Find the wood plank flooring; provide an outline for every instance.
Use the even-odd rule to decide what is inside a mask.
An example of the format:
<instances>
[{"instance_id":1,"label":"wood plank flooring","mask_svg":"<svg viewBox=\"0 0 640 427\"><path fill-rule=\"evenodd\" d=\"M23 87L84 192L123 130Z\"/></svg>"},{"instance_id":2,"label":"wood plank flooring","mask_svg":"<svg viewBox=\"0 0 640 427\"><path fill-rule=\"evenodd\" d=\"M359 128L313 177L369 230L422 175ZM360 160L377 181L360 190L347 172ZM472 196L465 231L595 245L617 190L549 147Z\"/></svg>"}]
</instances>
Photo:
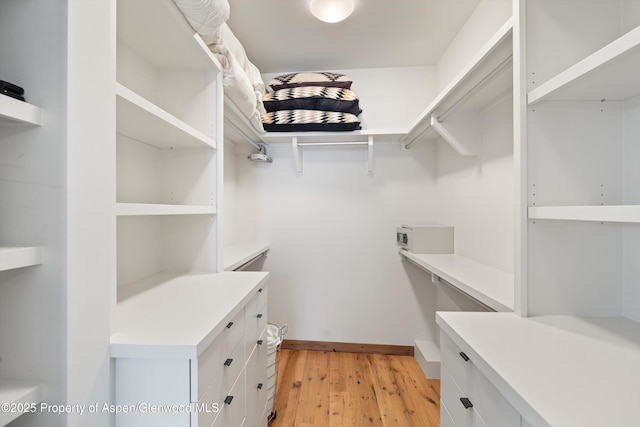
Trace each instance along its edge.
<instances>
[{"instance_id":1,"label":"wood plank flooring","mask_svg":"<svg viewBox=\"0 0 640 427\"><path fill-rule=\"evenodd\" d=\"M399 356L281 349L276 401L276 418L269 423L269 427L369 427L373 426L388 427L422 427L439 426L439 380L427 380L415 359L410 356Z\"/></svg>"}]
</instances>

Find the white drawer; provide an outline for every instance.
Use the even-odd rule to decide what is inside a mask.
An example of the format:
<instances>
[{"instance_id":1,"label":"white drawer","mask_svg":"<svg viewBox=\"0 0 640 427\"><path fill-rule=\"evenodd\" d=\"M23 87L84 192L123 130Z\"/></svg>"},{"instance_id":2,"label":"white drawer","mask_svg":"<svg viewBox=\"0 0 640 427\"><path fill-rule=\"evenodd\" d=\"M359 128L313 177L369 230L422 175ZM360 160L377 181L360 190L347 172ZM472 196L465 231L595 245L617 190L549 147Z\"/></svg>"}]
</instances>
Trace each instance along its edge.
<instances>
[{"instance_id":1,"label":"white drawer","mask_svg":"<svg viewBox=\"0 0 640 427\"><path fill-rule=\"evenodd\" d=\"M266 366L266 355L267 351L266 344L255 347L247 363L246 373L247 385L247 422L254 427L266 425L267 421L264 409L267 401L268 393Z\"/></svg>"},{"instance_id":2,"label":"white drawer","mask_svg":"<svg viewBox=\"0 0 640 427\"><path fill-rule=\"evenodd\" d=\"M225 389L226 392L231 389L238 378L245 365L244 346L239 343L229 356L223 363L223 370Z\"/></svg>"},{"instance_id":3,"label":"white drawer","mask_svg":"<svg viewBox=\"0 0 640 427\"><path fill-rule=\"evenodd\" d=\"M247 340L248 354L250 353L253 346L262 334L263 331L267 323L267 287L262 287L256 291L254 296L247 305L245 311L246 320Z\"/></svg>"},{"instance_id":4,"label":"white drawer","mask_svg":"<svg viewBox=\"0 0 640 427\"><path fill-rule=\"evenodd\" d=\"M511 427L520 425L520 417L518 413L478 369L470 362L456 362L457 351L452 354L448 351L455 347L448 346L453 342L448 339L442 340L441 352L444 347L447 353L443 353L441 372L441 397L453 420L458 427L471 426ZM467 398L473 406L466 409L460 398ZM455 378L449 368L456 370L458 378ZM453 361L455 363L445 363L445 359L449 362Z\"/></svg>"},{"instance_id":5,"label":"white drawer","mask_svg":"<svg viewBox=\"0 0 640 427\"><path fill-rule=\"evenodd\" d=\"M440 427L457 427L451 416L448 411L444 402L444 401L441 400L440 407Z\"/></svg>"},{"instance_id":6,"label":"white drawer","mask_svg":"<svg viewBox=\"0 0 640 427\"><path fill-rule=\"evenodd\" d=\"M197 424L192 424L201 427L210 427L213 423L221 411L225 395L224 377L223 373L219 373L209 385L197 403L198 406L195 414L197 417Z\"/></svg>"},{"instance_id":7,"label":"white drawer","mask_svg":"<svg viewBox=\"0 0 640 427\"><path fill-rule=\"evenodd\" d=\"M221 410L212 427L237 427L242 426L245 416L245 387L244 370L230 391L223 397Z\"/></svg>"},{"instance_id":8,"label":"white drawer","mask_svg":"<svg viewBox=\"0 0 640 427\"><path fill-rule=\"evenodd\" d=\"M198 358L195 371L192 374L193 381L192 392L192 402L197 401L217 374L222 371L225 362L243 339L244 333L244 311L240 310L238 314L234 316L232 320L228 322L225 328L209 347L208 346Z\"/></svg>"},{"instance_id":9,"label":"white drawer","mask_svg":"<svg viewBox=\"0 0 640 427\"><path fill-rule=\"evenodd\" d=\"M477 411L476 405L470 397L461 391L457 384L453 379L450 373L446 368L442 367L441 372L441 399L453 423L456 427L488 427ZM466 407L462 400L467 397L473 406ZM509 427L518 427L514 424ZM491 427L499 427L496 425Z\"/></svg>"},{"instance_id":10,"label":"white drawer","mask_svg":"<svg viewBox=\"0 0 640 427\"><path fill-rule=\"evenodd\" d=\"M250 355L257 343L261 338L266 328L267 322L267 304L265 304L261 307L257 308L255 306L247 309L246 314L246 331L247 335L246 342L246 354ZM266 341L263 340L262 345L266 346Z\"/></svg>"},{"instance_id":11,"label":"white drawer","mask_svg":"<svg viewBox=\"0 0 640 427\"><path fill-rule=\"evenodd\" d=\"M449 337L441 333L440 342L441 364L446 367L452 377L457 383L460 388L466 393L468 393L468 384L473 366L472 362L468 357Z\"/></svg>"},{"instance_id":12,"label":"white drawer","mask_svg":"<svg viewBox=\"0 0 640 427\"><path fill-rule=\"evenodd\" d=\"M520 425L520 415L503 396L475 366L472 373L470 395L475 409L487 425L494 427L511 427Z\"/></svg>"}]
</instances>

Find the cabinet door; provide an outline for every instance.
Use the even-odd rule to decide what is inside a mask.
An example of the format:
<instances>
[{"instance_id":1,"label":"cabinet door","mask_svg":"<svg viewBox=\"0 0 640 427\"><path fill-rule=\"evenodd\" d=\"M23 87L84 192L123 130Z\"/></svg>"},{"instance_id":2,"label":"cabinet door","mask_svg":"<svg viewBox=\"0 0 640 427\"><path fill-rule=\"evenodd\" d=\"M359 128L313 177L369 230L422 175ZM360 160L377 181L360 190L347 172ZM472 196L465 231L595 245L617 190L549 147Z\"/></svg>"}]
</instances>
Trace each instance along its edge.
<instances>
[{"instance_id":1,"label":"cabinet door","mask_svg":"<svg viewBox=\"0 0 640 427\"><path fill-rule=\"evenodd\" d=\"M267 352L266 333L263 333L260 338L264 340L262 345L256 344L250 357L247 363L246 373L247 377L247 419L244 427L251 427L266 426L267 422L267 417L265 410L268 395L267 376Z\"/></svg>"},{"instance_id":2,"label":"cabinet door","mask_svg":"<svg viewBox=\"0 0 640 427\"><path fill-rule=\"evenodd\" d=\"M190 364L188 359L178 360L130 359L120 358L115 360L115 402L122 411L115 416L117 427L189 427L191 417L190 404ZM167 410L154 411L154 408L171 408Z\"/></svg>"}]
</instances>

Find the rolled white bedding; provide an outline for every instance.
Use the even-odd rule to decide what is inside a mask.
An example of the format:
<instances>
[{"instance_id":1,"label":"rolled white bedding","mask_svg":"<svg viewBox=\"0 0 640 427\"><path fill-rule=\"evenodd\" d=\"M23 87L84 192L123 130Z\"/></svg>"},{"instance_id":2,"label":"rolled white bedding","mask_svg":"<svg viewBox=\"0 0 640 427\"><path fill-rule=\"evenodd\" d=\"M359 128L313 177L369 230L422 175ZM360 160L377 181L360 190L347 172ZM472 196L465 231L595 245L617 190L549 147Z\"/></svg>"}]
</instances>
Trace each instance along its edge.
<instances>
[{"instance_id":1,"label":"rolled white bedding","mask_svg":"<svg viewBox=\"0 0 640 427\"><path fill-rule=\"evenodd\" d=\"M211 36L220 26L226 22L229 17L230 11L230 6L228 0L173 0L194 30L202 36Z\"/></svg>"}]
</instances>

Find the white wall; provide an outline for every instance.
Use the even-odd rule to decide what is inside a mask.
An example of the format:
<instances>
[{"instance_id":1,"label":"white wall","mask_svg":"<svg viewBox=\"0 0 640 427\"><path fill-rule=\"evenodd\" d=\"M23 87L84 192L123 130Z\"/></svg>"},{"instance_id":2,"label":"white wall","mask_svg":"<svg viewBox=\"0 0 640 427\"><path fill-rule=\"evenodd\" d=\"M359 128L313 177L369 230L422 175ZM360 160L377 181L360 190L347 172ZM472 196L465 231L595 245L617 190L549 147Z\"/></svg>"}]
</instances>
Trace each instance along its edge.
<instances>
[{"instance_id":1,"label":"white wall","mask_svg":"<svg viewBox=\"0 0 640 427\"><path fill-rule=\"evenodd\" d=\"M640 122L637 118L640 114L640 95L625 101L624 134L623 177L623 199L625 204L636 205L640 204L640 143ZM640 264L637 259L640 252L640 224L625 224L623 230L624 275L623 280L624 284L623 295L623 312L625 316L640 322Z\"/></svg>"},{"instance_id":2,"label":"white wall","mask_svg":"<svg viewBox=\"0 0 640 427\"><path fill-rule=\"evenodd\" d=\"M438 223L453 225L455 230L455 251L459 254L507 272L513 272L514 258L514 185L512 99L509 95L480 113L481 153L477 156L461 156L441 139L438 145L437 195Z\"/></svg>"},{"instance_id":3,"label":"white wall","mask_svg":"<svg viewBox=\"0 0 640 427\"><path fill-rule=\"evenodd\" d=\"M242 154L237 157L237 201L249 217L257 215L255 234L271 244L263 269L271 272L269 303L269 322L289 325L288 339L411 345L416 338L431 339L434 333L435 290L427 275L410 266L406 267L399 257L395 243L395 228L402 223L428 222L435 220L435 148L426 144L409 151L401 151L398 143L375 144L375 172L367 176L365 167L366 151L360 147L304 149L304 175L296 174L290 145L271 145L269 153L275 161L271 164L249 163ZM242 231L250 235L254 234L251 226Z\"/></svg>"},{"instance_id":4,"label":"white wall","mask_svg":"<svg viewBox=\"0 0 640 427\"><path fill-rule=\"evenodd\" d=\"M441 90L451 81L489 39L512 15L512 0L482 0L478 5L461 30L437 62L436 67L436 75L437 89Z\"/></svg>"}]
</instances>

